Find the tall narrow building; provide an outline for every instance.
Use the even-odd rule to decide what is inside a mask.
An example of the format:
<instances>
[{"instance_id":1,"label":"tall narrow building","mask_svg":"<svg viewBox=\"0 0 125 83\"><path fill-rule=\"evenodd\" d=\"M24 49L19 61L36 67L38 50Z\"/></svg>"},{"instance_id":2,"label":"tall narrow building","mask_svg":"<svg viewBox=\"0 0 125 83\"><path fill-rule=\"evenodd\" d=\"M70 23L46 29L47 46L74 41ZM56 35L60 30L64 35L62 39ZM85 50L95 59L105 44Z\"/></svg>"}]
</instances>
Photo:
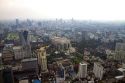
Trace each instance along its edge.
<instances>
[{"instance_id":1,"label":"tall narrow building","mask_svg":"<svg viewBox=\"0 0 125 83\"><path fill-rule=\"evenodd\" d=\"M46 53L46 49L45 48L47 47L40 47L42 48L38 49L38 63L40 67L41 71L42 72L46 72L47 70L47 62Z\"/></svg>"},{"instance_id":2,"label":"tall narrow building","mask_svg":"<svg viewBox=\"0 0 125 83\"><path fill-rule=\"evenodd\" d=\"M23 56L24 58L28 58L31 57L31 48L29 39L28 35L28 31L21 31L19 34L22 47L23 51Z\"/></svg>"},{"instance_id":3,"label":"tall narrow building","mask_svg":"<svg viewBox=\"0 0 125 83\"><path fill-rule=\"evenodd\" d=\"M80 78L86 78L87 74L87 64L85 63L79 63L79 67L78 76Z\"/></svg>"},{"instance_id":4,"label":"tall narrow building","mask_svg":"<svg viewBox=\"0 0 125 83\"><path fill-rule=\"evenodd\" d=\"M125 43L116 43L115 52L115 54L113 58L114 58L114 60L125 62Z\"/></svg>"},{"instance_id":5,"label":"tall narrow building","mask_svg":"<svg viewBox=\"0 0 125 83\"><path fill-rule=\"evenodd\" d=\"M101 80L103 78L104 70L103 66L98 62L95 62L94 65L93 72L95 75L95 77L100 79Z\"/></svg>"}]
</instances>

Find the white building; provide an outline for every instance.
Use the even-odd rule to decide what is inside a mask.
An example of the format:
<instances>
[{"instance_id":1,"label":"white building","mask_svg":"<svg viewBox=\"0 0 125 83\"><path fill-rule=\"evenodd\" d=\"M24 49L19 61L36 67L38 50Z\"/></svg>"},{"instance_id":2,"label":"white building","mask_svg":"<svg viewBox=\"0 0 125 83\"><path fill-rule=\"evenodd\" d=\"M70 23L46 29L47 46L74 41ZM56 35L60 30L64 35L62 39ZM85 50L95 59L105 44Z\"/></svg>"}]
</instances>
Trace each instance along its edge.
<instances>
[{"instance_id":1,"label":"white building","mask_svg":"<svg viewBox=\"0 0 125 83\"><path fill-rule=\"evenodd\" d=\"M79 63L79 67L78 76L80 78L86 78L87 74L87 64L85 63Z\"/></svg>"},{"instance_id":2,"label":"white building","mask_svg":"<svg viewBox=\"0 0 125 83\"><path fill-rule=\"evenodd\" d=\"M100 81L103 77L104 69L102 65L98 62L95 62L94 65L93 72L95 75L95 77L100 79Z\"/></svg>"}]
</instances>

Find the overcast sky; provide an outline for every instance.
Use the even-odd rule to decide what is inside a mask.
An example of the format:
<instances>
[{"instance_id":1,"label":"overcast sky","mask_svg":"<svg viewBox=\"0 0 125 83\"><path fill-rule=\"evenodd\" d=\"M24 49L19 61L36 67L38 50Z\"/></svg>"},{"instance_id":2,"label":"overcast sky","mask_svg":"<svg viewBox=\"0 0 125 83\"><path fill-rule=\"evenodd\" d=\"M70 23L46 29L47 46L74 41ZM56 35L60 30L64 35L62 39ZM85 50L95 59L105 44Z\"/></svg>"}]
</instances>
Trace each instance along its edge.
<instances>
[{"instance_id":1,"label":"overcast sky","mask_svg":"<svg viewBox=\"0 0 125 83\"><path fill-rule=\"evenodd\" d=\"M52 18L50 19L57 18L68 19L75 18L73 19L88 20L125 20L125 0L0 0L0 19L13 19L17 18L24 19L28 18L31 19L47 19Z\"/></svg>"}]
</instances>

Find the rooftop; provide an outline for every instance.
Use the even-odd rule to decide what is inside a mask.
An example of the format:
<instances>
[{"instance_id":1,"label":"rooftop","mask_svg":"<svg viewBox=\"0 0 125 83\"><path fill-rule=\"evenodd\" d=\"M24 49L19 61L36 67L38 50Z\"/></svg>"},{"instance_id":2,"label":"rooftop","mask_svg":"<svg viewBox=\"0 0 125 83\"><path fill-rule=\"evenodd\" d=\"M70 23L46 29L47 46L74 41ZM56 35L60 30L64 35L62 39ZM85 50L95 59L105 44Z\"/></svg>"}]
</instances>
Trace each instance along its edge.
<instances>
[{"instance_id":1,"label":"rooftop","mask_svg":"<svg viewBox=\"0 0 125 83\"><path fill-rule=\"evenodd\" d=\"M52 40L53 43L58 43L62 44L66 43L70 43L70 40L64 37L53 37Z\"/></svg>"},{"instance_id":2,"label":"rooftop","mask_svg":"<svg viewBox=\"0 0 125 83\"><path fill-rule=\"evenodd\" d=\"M36 58L27 58L29 59L24 59L20 62L24 62L35 61L38 59Z\"/></svg>"}]
</instances>

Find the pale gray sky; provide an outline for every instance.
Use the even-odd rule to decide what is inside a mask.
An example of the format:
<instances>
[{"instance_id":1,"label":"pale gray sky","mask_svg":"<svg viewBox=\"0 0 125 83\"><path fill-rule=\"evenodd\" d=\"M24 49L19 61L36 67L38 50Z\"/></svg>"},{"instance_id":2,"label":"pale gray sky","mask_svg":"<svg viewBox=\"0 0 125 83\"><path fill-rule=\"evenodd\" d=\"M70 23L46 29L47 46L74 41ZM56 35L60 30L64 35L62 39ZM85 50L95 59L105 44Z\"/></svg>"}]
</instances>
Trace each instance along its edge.
<instances>
[{"instance_id":1,"label":"pale gray sky","mask_svg":"<svg viewBox=\"0 0 125 83\"><path fill-rule=\"evenodd\" d=\"M28 18L35 19L41 19L58 18L68 19L75 18L73 19L91 20L125 20L125 0L0 0L0 19L13 19L17 18L24 19Z\"/></svg>"}]
</instances>

